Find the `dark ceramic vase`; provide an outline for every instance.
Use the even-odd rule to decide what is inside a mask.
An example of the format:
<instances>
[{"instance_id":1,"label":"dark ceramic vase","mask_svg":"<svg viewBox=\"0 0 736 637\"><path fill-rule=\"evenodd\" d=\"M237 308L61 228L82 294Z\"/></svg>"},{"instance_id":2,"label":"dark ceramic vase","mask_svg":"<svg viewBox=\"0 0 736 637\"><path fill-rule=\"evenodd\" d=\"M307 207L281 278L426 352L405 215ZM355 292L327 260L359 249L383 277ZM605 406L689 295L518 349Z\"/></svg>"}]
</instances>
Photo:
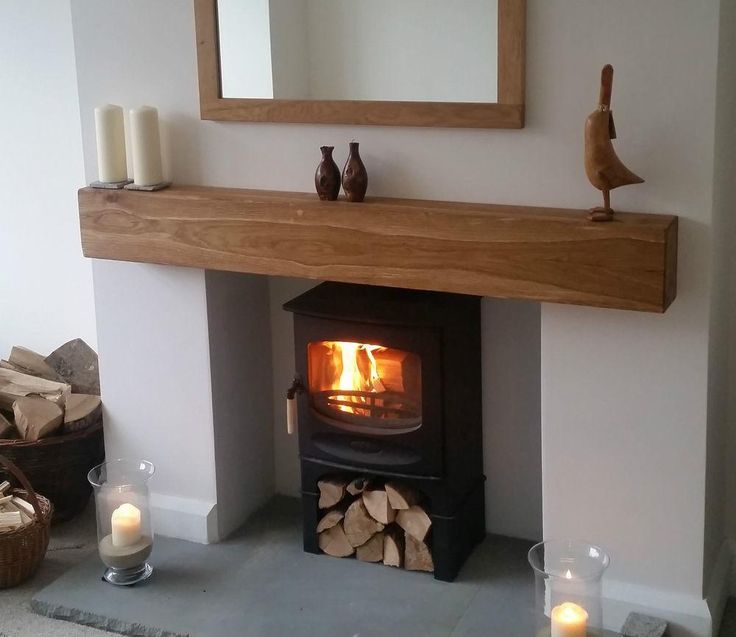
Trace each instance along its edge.
<instances>
[{"instance_id":1,"label":"dark ceramic vase","mask_svg":"<svg viewBox=\"0 0 736 637\"><path fill-rule=\"evenodd\" d=\"M360 157L358 142L349 142L350 152L342 174L342 187L349 202L360 202L364 200L367 188L368 178L366 169Z\"/></svg>"},{"instance_id":2,"label":"dark ceramic vase","mask_svg":"<svg viewBox=\"0 0 736 637\"><path fill-rule=\"evenodd\" d=\"M320 200L326 200L333 201L338 198L340 187L340 171L333 159L332 154L334 147L330 146L322 146L320 149L322 153L322 158L315 172L315 187Z\"/></svg>"}]
</instances>

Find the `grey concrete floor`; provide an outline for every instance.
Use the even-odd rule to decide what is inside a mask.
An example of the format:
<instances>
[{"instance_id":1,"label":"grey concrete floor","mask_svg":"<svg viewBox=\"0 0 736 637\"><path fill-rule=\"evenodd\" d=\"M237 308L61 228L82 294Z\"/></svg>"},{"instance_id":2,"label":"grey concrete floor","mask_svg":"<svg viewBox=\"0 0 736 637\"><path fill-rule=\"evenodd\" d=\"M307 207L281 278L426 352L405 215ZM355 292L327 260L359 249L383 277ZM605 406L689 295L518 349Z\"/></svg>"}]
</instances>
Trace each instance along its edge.
<instances>
[{"instance_id":1,"label":"grey concrete floor","mask_svg":"<svg viewBox=\"0 0 736 637\"><path fill-rule=\"evenodd\" d=\"M417 573L349 560L302 552L300 501L284 497L272 500L238 535L222 543L207 546L157 537L151 562L156 570L148 583L130 588L117 588L100 581L101 567L96 556L89 556L51 585L32 596L35 611L136 636L151 637L190 635L194 637L383 637L396 634L406 637L527 637L534 632L533 576L525 558L530 542L490 536L473 553L455 583L438 582L428 573Z\"/></svg>"},{"instance_id":2,"label":"grey concrete floor","mask_svg":"<svg viewBox=\"0 0 736 637\"><path fill-rule=\"evenodd\" d=\"M44 598L41 591L66 573L88 573L86 585L93 580L98 581L100 566L95 557L96 539L93 507L89 506L83 515L71 522L52 527L52 538L47 556L41 568L34 578L20 587L0 592L0 637L24 637L37 636L60 637L101 637L112 633L90 627L49 618L34 613L31 608L31 597ZM483 606L494 599L492 588L479 593L467 604L462 621L457 623L455 632L446 634L469 636L479 633L501 635L493 625L498 619L489 618ZM313 559L328 560L331 565L328 570L334 574L343 576L368 573L363 569L376 569L389 571L389 575L409 576L407 580L402 576L400 587L412 583L413 576L421 579L414 582L426 594L425 585L433 586L431 578L421 574L403 573L373 565L359 564L318 556L307 556L300 553L300 544L298 538L287 541L295 543L295 551L288 551L287 565L296 555L309 561ZM255 584L251 590L241 590L239 597L232 605L237 609L246 609L252 613L253 607L247 598L255 596L262 600L273 596L274 615L283 614L285 598L270 586L267 580L269 573L261 573L263 580ZM719 637L736 637L736 598L728 602ZM470 565L469 571L461 576L461 587L471 586L486 577L483 572L484 566L480 560L476 565ZM318 628L321 623L302 610L298 630L290 632L293 636L312 634L308 627L313 620ZM74 585L74 580L64 577L56 586L56 590L68 587L70 598L78 598L84 586ZM113 587L103 586L101 590L109 594L120 611L124 611L130 600L123 600L117 595L113 595ZM182 605L161 595L155 597L154 609L174 605L175 609L181 609ZM184 578L191 565L186 558L176 560L180 564L174 566L174 574ZM255 529L247 531L230 541L236 543L245 538L262 536L263 528L259 531L257 525ZM160 582L162 570L170 570L166 564L167 559L165 550L161 557L164 562L158 563L159 556L153 556L159 571L155 575ZM518 600L510 600L511 606L504 609L501 615L501 624L508 620L509 612L513 616ZM191 587L198 589L203 599L207 598L206 590L196 581L190 581ZM192 637L202 634L228 635L231 633L215 632L200 633L192 632ZM451 594L449 600L442 595L442 605L455 603ZM142 586L138 591L146 600L151 597ZM145 632L138 631L139 635L154 634L163 635L163 631ZM322 637L330 634L321 629L313 631ZM399 614L411 614L411 608L399 609ZM134 618L138 612L133 602L130 609ZM382 615L393 613L396 609L384 608ZM346 593L342 600L345 604L351 604ZM195 612L201 607L201 603L194 603ZM395 629L382 634L398 634ZM198 545L183 544L194 550ZM523 573L519 570L514 577L523 577ZM348 631L344 634L349 637L357 633ZM356 609L350 608L348 612L353 615ZM425 634L438 634L433 629ZM292 568L297 568L299 564L291 563ZM258 636L270 634L267 630ZM361 637L365 637L369 633L361 633ZM262 554L259 560L263 563L264 558ZM250 631L241 634L256 634ZM440 587L448 586L437 582ZM262 623L256 629L264 628ZM190 558L196 559L193 553Z\"/></svg>"}]
</instances>

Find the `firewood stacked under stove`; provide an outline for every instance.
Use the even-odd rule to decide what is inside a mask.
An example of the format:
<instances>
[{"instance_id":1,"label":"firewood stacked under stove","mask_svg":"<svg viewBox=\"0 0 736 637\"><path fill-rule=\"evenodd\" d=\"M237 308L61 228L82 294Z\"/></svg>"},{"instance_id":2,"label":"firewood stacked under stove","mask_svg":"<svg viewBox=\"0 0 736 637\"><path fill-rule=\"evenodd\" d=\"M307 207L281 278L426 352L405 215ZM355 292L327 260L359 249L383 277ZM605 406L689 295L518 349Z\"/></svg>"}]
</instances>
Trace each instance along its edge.
<instances>
[{"instance_id":1,"label":"firewood stacked under stove","mask_svg":"<svg viewBox=\"0 0 736 637\"><path fill-rule=\"evenodd\" d=\"M414 570L432 572L434 568L430 544L431 519L418 492L399 482L374 480L364 477L351 479L341 476L324 477L318 484L320 495L318 504L321 514L317 528L319 548L326 554L337 557L349 557L354 555L358 560Z\"/></svg>"}]
</instances>

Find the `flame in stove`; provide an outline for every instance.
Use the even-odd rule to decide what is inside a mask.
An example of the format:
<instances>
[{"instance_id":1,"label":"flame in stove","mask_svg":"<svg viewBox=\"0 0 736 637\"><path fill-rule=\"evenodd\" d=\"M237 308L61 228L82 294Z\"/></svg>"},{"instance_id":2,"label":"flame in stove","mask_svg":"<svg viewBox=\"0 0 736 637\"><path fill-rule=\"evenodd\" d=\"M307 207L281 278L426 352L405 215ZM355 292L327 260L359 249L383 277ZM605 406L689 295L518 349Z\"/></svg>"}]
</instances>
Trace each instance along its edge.
<instances>
[{"instance_id":1,"label":"flame in stove","mask_svg":"<svg viewBox=\"0 0 736 637\"><path fill-rule=\"evenodd\" d=\"M340 372L335 377L330 388L336 390L377 393L385 391L379 372L374 353L386 349L382 346L362 343L335 341L328 341L324 343L329 349L334 369ZM366 398L360 395L347 394L335 396L341 402L355 403L356 407L366 404ZM342 404L337 407L342 411L356 413L354 406Z\"/></svg>"}]
</instances>

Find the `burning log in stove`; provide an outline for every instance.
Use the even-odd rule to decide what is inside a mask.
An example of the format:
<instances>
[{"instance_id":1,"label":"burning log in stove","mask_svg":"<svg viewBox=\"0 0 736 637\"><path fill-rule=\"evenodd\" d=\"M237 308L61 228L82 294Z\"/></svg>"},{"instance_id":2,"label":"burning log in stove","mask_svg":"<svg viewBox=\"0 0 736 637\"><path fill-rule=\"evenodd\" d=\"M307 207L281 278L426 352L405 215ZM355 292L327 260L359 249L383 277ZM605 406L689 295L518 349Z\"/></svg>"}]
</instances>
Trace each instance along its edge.
<instances>
[{"instance_id":1,"label":"burning log in stove","mask_svg":"<svg viewBox=\"0 0 736 637\"><path fill-rule=\"evenodd\" d=\"M432 572L434 568L429 541L432 522L425 508L419 504L423 500L419 493L403 484L394 482L383 483L365 478L351 480L341 477L328 477L317 482L320 493L320 509L327 509L319 521L317 528L319 548L325 553L335 557L347 557L355 555L359 560L369 562L381 562L385 565L405 568L411 570Z\"/></svg>"}]
</instances>

